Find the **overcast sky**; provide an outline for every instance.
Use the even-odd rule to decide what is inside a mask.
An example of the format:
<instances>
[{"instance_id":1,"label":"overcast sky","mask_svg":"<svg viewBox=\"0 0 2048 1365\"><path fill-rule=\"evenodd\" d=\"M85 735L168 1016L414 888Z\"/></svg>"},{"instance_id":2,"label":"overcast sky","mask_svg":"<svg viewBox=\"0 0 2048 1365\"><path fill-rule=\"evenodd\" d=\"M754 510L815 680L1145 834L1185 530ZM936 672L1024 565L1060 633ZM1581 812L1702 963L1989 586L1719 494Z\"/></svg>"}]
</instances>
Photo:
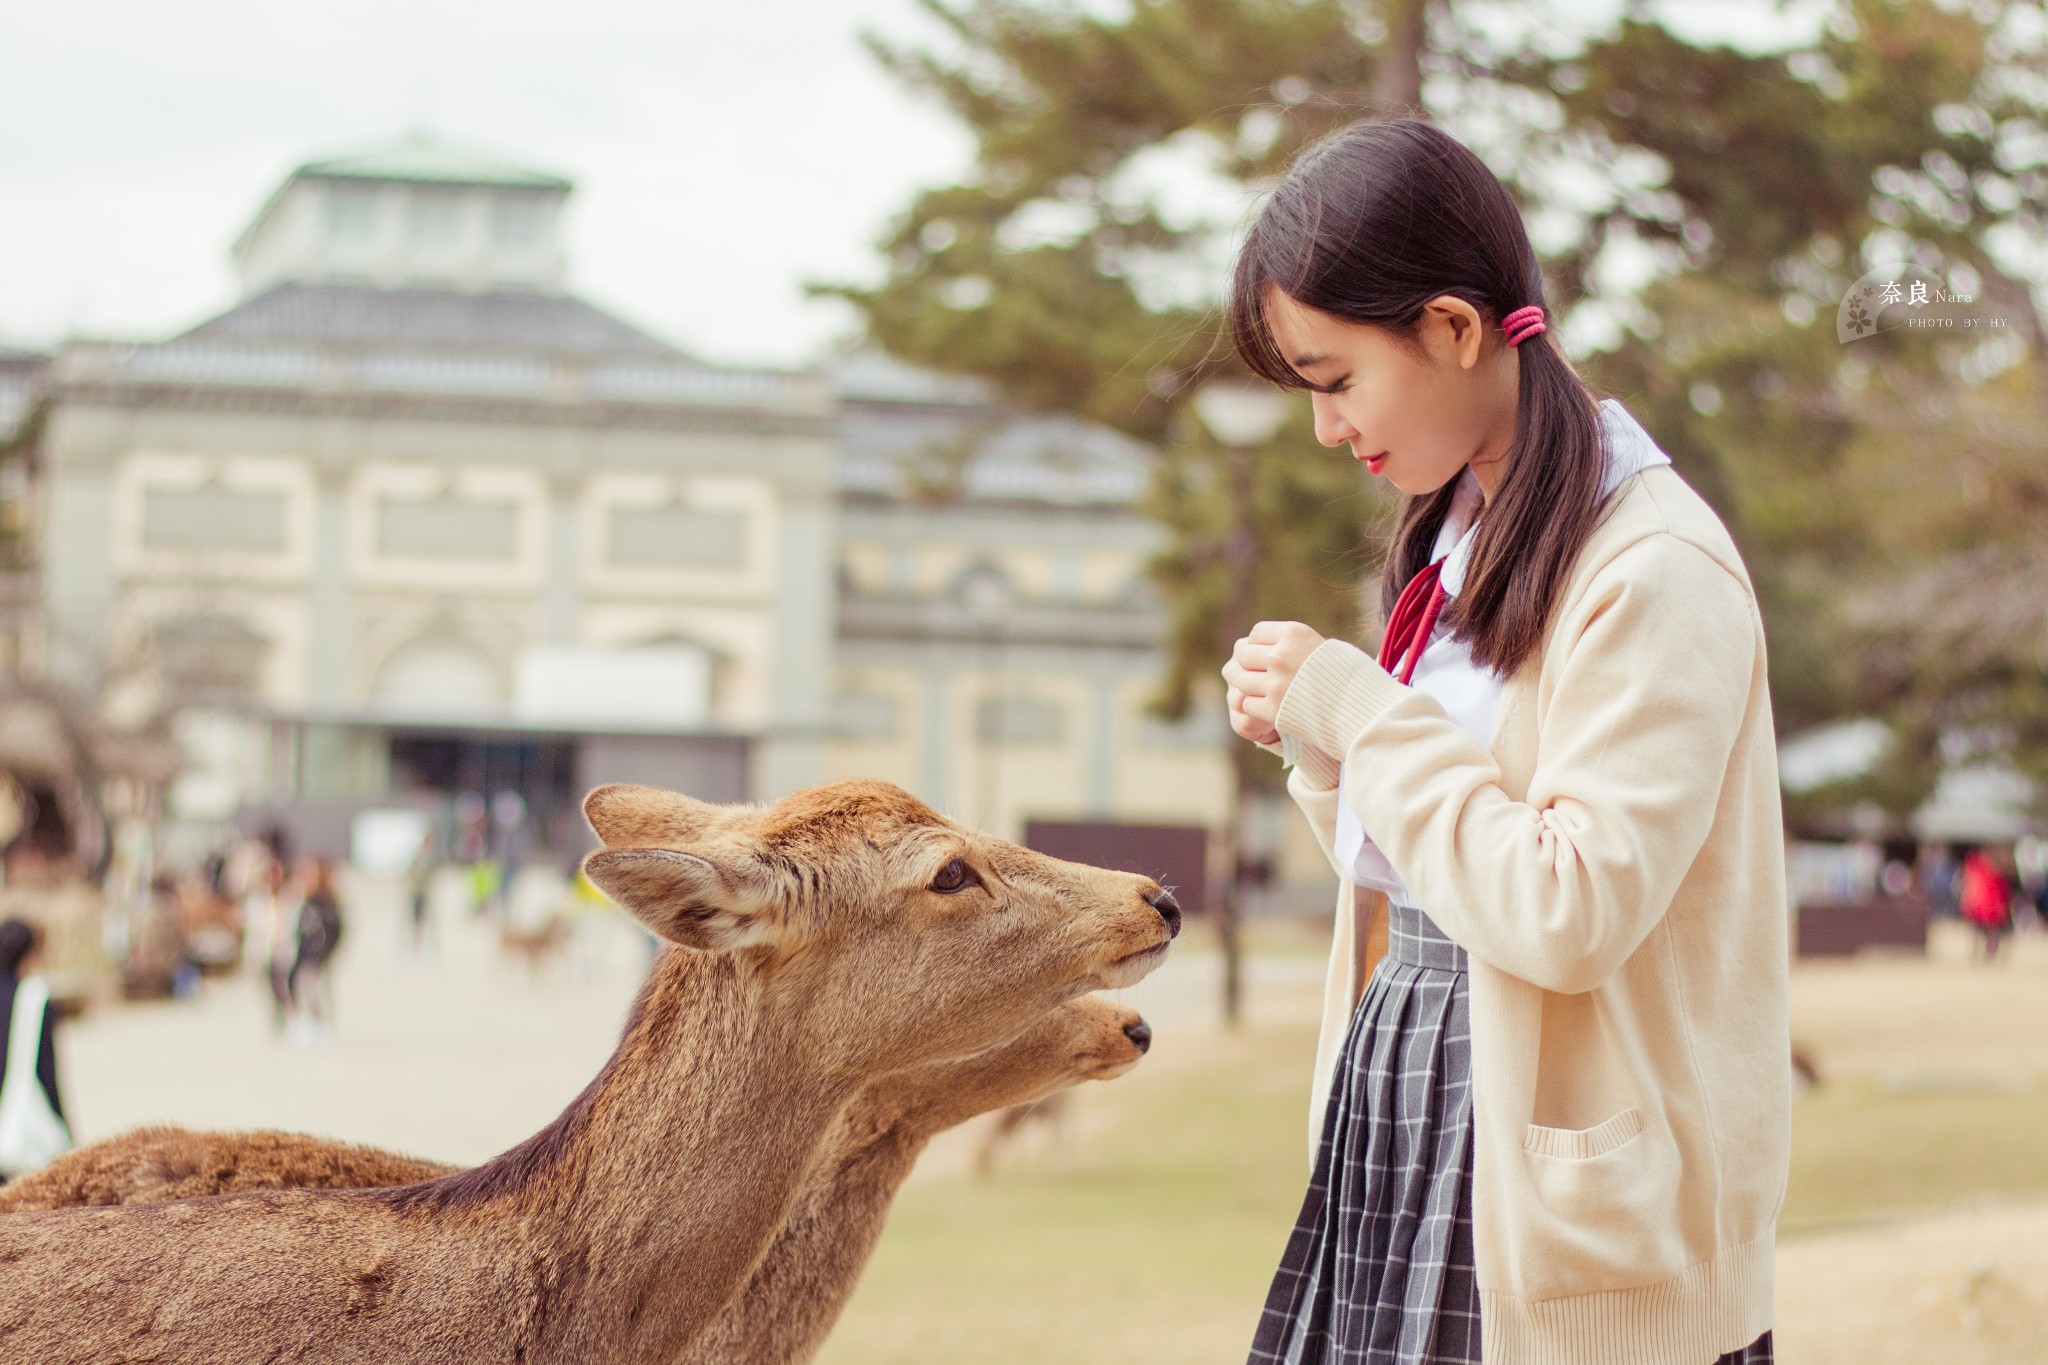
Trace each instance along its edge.
<instances>
[{"instance_id":1,"label":"overcast sky","mask_svg":"<svg viewBox=\"0 0 2048 1365\"><path fill-rule=\"evenodd\" d=\"M871 278L878 268L870 245L916 187L954 177L969 164L970 143L939 111L898 91L856 41L863 27L914 38L930 31L910 0L587 0L576 7L519 0L364 0L319 7L262 0L75 0L11 8L0 53L0 343L46 344L66 334L150 338L181 330L234 301L228 246L275 186L300 161L379 143L420 124L449 140L564 172L578 183L569 214L572 281L581 291L709 359L799 362L845 322L836 307L803 300L805 278Z\"/></svg>"},{"instance_id":2,"label":"overcast sky","mask_svg":"<svg viewBox=\"0 0 2048 1365\"><path fill-rule=\"evenodd\" d=\"M838 307L804 300L805 279L872 279L879 267L871 244L917 187L951 179L969 167L970 143L941 111L896 89L856 40L863 28L912 39L931 32L912 0L586 0L578 6L511 0L354 0L344 7L254 0L73 0L11 6L0 51L0 343L46 345L66 335L157 338L188 327L234 301L228 245L295 164L388 141L412 127L570 175L579 184L570 206L571 280L580 291L711 360L801 363L846 323ZM1747 28L1732 12L1772 8L1769 0L1674 0L1669 6L1718 27ZM1553 0L1580 13L1613 10L1620 0Z\"/></svg>"}]
</instances>

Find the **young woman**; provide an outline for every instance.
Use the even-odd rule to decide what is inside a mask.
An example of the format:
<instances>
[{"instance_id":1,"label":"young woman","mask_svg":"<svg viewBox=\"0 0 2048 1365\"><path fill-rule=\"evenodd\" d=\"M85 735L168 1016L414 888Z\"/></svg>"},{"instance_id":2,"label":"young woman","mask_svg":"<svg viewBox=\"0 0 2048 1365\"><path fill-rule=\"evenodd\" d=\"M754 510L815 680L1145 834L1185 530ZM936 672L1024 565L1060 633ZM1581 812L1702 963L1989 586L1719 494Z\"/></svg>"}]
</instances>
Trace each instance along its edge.
<instances>
[{"instance_id":1,"label":"young woman","mask_svg":"<svg viewBox=\"0 0 2048 1365\"><path fill-rule=\"evenodd\" d=\"M0 922L0 1180L22 1175L59 1155L72 1144L58 1088L54 1042L55 1013L46 983L34 973L43 943L42 929L12 916Z\"/></svg>"},{"instance_id":2,"label":"young woman","mask_svg":"<svg viewBox=\"0 0 2048 1365\"><path fill-rule=\"evenodd\" d=\"M1763 628L1745 569L1724 527L1616 399L1597 400L1546 335L1541 276L1513 200L1473 153L1431 124L1404 120L1354 125L1305 153L1263 209L1237 263L1231 316L1238 350L1258 374L1311 394L1318 434L1409 495L1393 533L1382 597L1390 625L1377 657L1291 621L1258 623L1224 668L1233 728L1292 762L1289 786L1342 877L1314 1099L1314 1174L1250 1352L1253 1365L1379 1365L1486 1360L1491 1365L1762 1365L1772 1359L1773 1235L1790 1145L1785 871Z\"/></svg>"}]
</instances>

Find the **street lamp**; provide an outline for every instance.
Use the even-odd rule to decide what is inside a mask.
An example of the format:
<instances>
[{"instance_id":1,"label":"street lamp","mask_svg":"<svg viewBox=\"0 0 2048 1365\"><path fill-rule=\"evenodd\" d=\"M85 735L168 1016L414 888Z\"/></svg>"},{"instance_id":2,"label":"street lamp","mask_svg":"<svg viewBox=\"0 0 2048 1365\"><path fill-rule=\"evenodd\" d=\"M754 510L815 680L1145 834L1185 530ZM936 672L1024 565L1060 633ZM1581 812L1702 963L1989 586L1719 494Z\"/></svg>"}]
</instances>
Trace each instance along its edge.
<instances>
[{"instance_id":1,"label":"street lamp","mask_svg":"<svg viewBox=\"0 0 2048 1365\"><path fill-rule=\"evenodd\" d=\"M1239 634L1249 629L1255 606L1256 546L1253 519L1255 451L1276 437L1292 406L1287 395L1272 386L1215 380L1196 391L1190 403L1203 426L1228 452L1233 522L1227 544L1227 557L1232 569L1232 589L1221 626L1221 646L1226 652ZM1240 1018L1242 997L1241 872L1246 780L1241 757L1234 752L1224 833L1224 883L1219 912L1219 926L1224 965L1223 1010L1226 1023L1234 1026Z\"/></svg>"}]
</instances>

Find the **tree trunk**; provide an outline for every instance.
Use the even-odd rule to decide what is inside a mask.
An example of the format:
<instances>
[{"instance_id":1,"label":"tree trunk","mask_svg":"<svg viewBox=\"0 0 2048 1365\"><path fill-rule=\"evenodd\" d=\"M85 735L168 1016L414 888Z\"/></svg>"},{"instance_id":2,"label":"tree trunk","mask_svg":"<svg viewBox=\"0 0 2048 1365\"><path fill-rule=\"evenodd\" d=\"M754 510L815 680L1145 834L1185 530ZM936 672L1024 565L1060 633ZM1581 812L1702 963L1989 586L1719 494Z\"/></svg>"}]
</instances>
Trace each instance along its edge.
<instances>
[{"instance_id":1,"label":"tree trunk","mask_svg":"<svg viewBox=\"0 0 2048 1365\"><path fill-rule=\"evenodd\" d=\"M1222 1012L1225 1025L1234 1029L1242 1020L1241 878L1244 782L1236 775L1234 763L1226 808L1223 854L1224 869L1223 892L1219 907L1219 936L1223 963Z\"/></svg>"},{"instance_id":2,"label":"tree trunk","mask_svg":"<svg viewBox=\"0 0 2048 1365\"><path fill-rule=\"evenodd\" d=\"M1224 834L1224 877L1219 909L1220 944L1223 960L1223 1015L1226 1025L1235 1029L1242 1017L1242 949L1241 945L1243 826L1247 779L1240 756L1233 752ZM1230 471L1236 519L1228 552L1234 579L1222 631L1226 658L1238 636L1250 630L1257 603L1254 580L1257 556L1253 525L1254 451L1239 446L1230 451Z\"/></svg>"},{"instance_id":3,"label":"tree trunk","mask_svg":"<svg viewBox=\"0 0 2048 1365\"><path fill-rule=\"evenodd\" d=\"M1429 0L1382 0L1380 11L1387 31L1379 50L1373 93L1375 105L1382 118L1426 117L1421 98L1422 74L1420 57L1427 37L1427 12Z\"/></svg>"}]
</instances>

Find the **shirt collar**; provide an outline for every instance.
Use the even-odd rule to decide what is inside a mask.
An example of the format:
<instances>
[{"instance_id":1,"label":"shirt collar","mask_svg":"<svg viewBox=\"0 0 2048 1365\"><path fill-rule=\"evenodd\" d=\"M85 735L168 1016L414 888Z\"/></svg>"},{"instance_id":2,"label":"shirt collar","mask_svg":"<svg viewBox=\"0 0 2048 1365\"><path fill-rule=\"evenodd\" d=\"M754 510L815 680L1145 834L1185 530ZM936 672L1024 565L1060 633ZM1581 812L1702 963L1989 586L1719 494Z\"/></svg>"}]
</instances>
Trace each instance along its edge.
<instances>
[{"instance_id":1,"label":"shirt collar","mask_svg":"<svg viewBox=\"0 0 2048 1365\"><path fill-rule=\"evenodd\" d=\"M1459 594L1476 537L1476 516L1483 503L1483 493L1469 465L1460 472L1451 505L1431 550L1431 560L1444 559L1439 579L1448 597ZM1602 496L1611 492L1629 477L1653 466L1671 464L1669 458L1617 398L1606 398L1599 403L1600 415L1610 454L1610 463Z\"/></svg>"}]
</instances>

